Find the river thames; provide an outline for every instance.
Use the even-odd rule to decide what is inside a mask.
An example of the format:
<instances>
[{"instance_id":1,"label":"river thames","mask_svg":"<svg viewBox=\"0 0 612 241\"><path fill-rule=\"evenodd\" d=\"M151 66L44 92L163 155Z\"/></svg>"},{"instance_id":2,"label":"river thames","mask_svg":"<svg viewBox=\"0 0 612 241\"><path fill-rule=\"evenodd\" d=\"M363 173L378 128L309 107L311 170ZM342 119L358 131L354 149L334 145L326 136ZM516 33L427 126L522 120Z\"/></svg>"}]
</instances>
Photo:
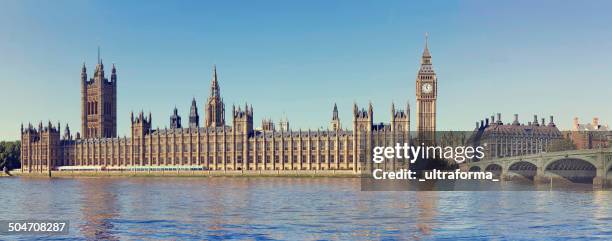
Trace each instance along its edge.
<instances>
[{"instance_id":1,"label":"river thames","mask_svg":"<svg viewBox=\"0 0 612 241\"><path fill-rule=\"evenodd\" d=\"M2 220L44 219L53 220L70 220L69 235L36 236L32 235L0 236L2 240L58 239L69 240L79 239L130 240L154 239L199 240L234 239L245 240L382 240L410 239L431 240L438 239L457 240L591 239L612 240L612 192L571 190L559 191L484 191L402 192L360 191L360 180L355 178L222 178L52 178L14 178L0 178L2 211Z\"/></svg>"}]
</instances>

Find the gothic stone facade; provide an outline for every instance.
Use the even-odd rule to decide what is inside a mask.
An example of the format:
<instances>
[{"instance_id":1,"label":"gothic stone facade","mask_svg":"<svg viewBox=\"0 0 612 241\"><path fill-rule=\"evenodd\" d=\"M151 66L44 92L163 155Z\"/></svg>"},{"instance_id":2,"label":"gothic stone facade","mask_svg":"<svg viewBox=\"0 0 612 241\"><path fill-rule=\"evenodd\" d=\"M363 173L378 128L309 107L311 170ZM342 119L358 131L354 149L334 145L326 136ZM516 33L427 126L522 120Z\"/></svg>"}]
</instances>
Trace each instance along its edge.
<instances>
[{"instance_id":1,"label":"gothic stone facade","mask_svg":"<svg viewBox=\"0 0 612 241\"><path fill-rule=\"evenodd\" d=\"M552 115L547 125L543 117L539 123L537 116L534 116L534 120L525 124L521 124L518 119L518 115L514 114L514 121L511 123L503 123L501 119L501 114L498 112L496 120L494 115L477 123L472 135L468 141L474 146L484 146L485 159L492 159L504 157L518 156L541 153L552 142L563 138L562 134L556 126Z\"/></svg>"},{"instance_id":2,"label":"gothic stone facade","mask_svg":"<svg viewBox=\"0 0 612 241\"><path fill-rule=\"evenodd\" d=\"M205 108L205 125L200 127L196 103L193 99L188 125L183 128L176 110L170 120L170 129L152 129L151 113L147 117L143 112L131 117L131 135L127 137L117 137L116 107L117 73L113 64L110 82L104 75L104 64L98 60L93 78L88 80L85 65L81 72L82 91L82 136L78 133L73 137L67 124L61 137L60 123L54 126L50 122L44 128L41 122L37 128L30 124L21 128L22 147L21 151L22 171L26 172L54 170L83 170L102 169L111 170L148 168L203 170L351 170L358 172L365 169L371 158L373 146L392 146L396 143L410 143L410 108L408 104L400 111L393 105L390 112L390 123L373 124L374 111L371 102L365 110L354 104L352 130L341 129L338 108L334 106L330 128L326 130L292 131L287 120L276 130L270 121L264 120L261 129L254 129L253 106L232 107L232 125L225 123L225 107L221 94L215 67L209 93ZM423 117L435 118L435 109L424 110L422 123L432 123L423 126L428 132L435 128L435 121ZM431 70L431 57L427 48L423 55L421 69ZM434 80L433 71L423 74L421 70L418 75L418 82ZM392 165L407 165L401 160L395 160Z\"/></svg>"}]
</instances>

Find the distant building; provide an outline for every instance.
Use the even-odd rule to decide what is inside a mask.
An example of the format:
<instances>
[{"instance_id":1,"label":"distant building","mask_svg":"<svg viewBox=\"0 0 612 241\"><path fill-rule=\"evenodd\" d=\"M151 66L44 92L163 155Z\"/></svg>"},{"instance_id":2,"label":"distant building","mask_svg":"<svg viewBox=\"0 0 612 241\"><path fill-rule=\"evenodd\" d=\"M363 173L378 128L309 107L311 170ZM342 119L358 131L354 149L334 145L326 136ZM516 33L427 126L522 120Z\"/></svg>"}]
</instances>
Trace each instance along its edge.
<instances>
[{"instance_id":1,"label":"distant building","mask_svg":"<svg viewBox=\"0 0 612 241\"><path fill-rule=\"evenodd\" d=\"M575 117L573 122L573 126L571 131L569 137L573 142L576 146L577 149L586 149L601 148L605 148L609 147L612 140L612 131L607 124L605 125L601 125L597 117L593 118L591 123L587 123L583 124L579 123L579 118Z\"/></svg>"},{"instance_id":2,"label":"distant building","mask_svg":"<svg viewBox=\"0 0 612 241\"><path fill-rule=\"evenodd\" d=\"M543 117L539 123L536 115L534 115L534 120L525 124L521 124L518 119L518 114L514 114L514 121L510 123L502 123L501 116L499 112L496 119L493 115L491 117L476 123L476 127L472 135L469 139L470 144L476 146L483 146L485 149L485 159L492 159L505 157L518 156L541 153L546 150L546 147L554 141L562 139L563 135L556 126L553 120L553 116L550 116L550 120L547 125Z\"/></svg>"}]
</instances>

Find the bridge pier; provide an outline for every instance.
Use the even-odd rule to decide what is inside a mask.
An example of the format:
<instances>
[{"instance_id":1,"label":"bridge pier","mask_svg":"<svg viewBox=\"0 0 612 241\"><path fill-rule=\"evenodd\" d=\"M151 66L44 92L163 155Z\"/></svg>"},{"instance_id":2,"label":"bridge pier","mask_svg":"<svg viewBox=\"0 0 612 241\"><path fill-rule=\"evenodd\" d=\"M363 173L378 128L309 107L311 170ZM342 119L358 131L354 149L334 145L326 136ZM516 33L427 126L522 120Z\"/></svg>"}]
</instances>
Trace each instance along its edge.
<instances>
[{"instance_id":1,"label":"bridge pier","mask_svg":"<svg viewBox=\"0 0 612 241\"><path fill-rule=\"evenodd\" d=\"M605 188L607 185L609 180L608 180L606 176L608 170L604 169L605 167L604 163L601 163L601 166L597 166L596 173L596 175L593 180L593 187L596 188Z\"/></svg>"},{"instance_id":2,"label":"bridge pier","mask_svg":"<svg viewBox=\"0 0 612 241\"><path fill-rule=\"evenodd\" d=\"M537 165L537 169L536 174L533 179L533 182L536 184L546 184L550 183L551 179L551 178L545 175L545 171L543 166L541 165Z\"/></svg>"},{"instance_id":3,"label":"bridge pier","mask_svg":"<svg viewBox=\"0 0 612 241\"><path fill-rule=\"evenodd\" d=\"M609 181L607 177L608 170L607 165L608 167L608 157L607 159L603 152L599 152L601 153L598 153L597 158L596 158L598 162L595 166L596 168L596 175L593 180L593 187L596 188L603 188L607 187Z\"/></svg>"}]
</instances>

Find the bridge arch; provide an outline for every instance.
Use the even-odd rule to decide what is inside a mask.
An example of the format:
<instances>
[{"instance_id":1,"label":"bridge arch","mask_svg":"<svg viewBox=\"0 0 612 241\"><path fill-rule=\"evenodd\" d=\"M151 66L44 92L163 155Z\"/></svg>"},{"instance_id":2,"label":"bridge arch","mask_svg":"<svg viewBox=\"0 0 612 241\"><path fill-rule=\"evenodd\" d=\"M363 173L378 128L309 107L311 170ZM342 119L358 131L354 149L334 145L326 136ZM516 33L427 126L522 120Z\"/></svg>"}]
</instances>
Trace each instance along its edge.
<instances>
[{"instance_id":1,"label":"bridge arch","mask_svg":"<svg viewBox=\"0 0 612 241\"><path fill-rule=\"evenodd\" d=\"M490 165L486 166L485 171L490 172L491 172L496 176L500 176L502 173L502 166L498 164L488 164Z\"/></svg>"},{"instance_id":2,"label":"bridge arch","mask_svg":"<svg viewBox=\"0 0 612 241\"><path fill-rule=\"evenodd\" d=\"M478 166L472 166L469 170L469 172L480 172L481 170L482 169Z\"/></svg>"},{"instance_id":3,"label":"bridge arch","mask_svg":"<svg viewBox=\"0 0 612 241\"><path fill-rule=\"evenodd\" d=\"M536 176L537 172L537 165L531 162L525 161L517 161L510 165L507 172L511 172L516 173L525 177L532 180Z\"/></svg>"},{"instance_id":4,"label":"bridge arch","mask_svg":"<svg viewBox=\"0 0 612 241\"><path fill-rule=\"evenodd\" d=\"M593 179L596 175L597 169L593 161L591 160L587 160L580 158L567 157L563 158L549 161L545 166L545 170L560 176L573 182L586 183L592 183Z\"/></svg>"}]
</instances>

